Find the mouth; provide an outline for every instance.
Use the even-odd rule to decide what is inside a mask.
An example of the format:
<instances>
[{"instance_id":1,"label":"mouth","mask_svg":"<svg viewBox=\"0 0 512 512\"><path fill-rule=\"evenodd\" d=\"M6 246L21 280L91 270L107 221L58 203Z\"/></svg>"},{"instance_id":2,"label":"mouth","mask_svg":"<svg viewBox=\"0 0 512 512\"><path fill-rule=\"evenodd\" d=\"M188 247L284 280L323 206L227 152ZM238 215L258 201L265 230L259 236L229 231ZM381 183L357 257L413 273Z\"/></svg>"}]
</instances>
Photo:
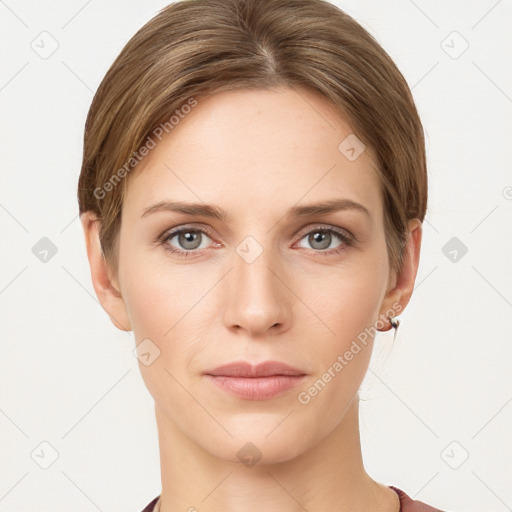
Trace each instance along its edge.
<instances>
[{"instance_id":1,"label":"mouth","mask_svg":"<svg viewBox=\"0 0 512 512\"><path fill-rule=\"evenodd\" d=\"M298 369L284 363L273 361L265 362L255 366L243 361L237 361L205 372L204 377L223 391L246 400L266 400L283 394L301 383L307 375Z\"/></svg>"}]
</instances>

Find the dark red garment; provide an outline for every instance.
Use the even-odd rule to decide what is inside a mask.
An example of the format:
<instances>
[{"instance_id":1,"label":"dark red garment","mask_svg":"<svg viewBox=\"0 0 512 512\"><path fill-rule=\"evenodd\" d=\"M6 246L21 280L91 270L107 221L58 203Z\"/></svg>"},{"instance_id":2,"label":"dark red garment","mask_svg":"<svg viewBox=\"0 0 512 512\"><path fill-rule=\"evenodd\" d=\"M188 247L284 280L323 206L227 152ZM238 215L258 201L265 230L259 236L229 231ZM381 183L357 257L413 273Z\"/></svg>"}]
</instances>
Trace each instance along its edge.
<instances>
[{"instance_id":1,"label":"dark red garment","mask_svg":"<svg viewBox=\"0 0 512 512\"><path fill-rule=\"evenodd\" d=\"M154 508L158 500L159 496L158 496L152 500L143 510L142 512L153 512L153 508Z\"/></svg>"},{"instance_id":2,"label":"dark red garment","mask_svg":"<svg viewBox=\"0 0 512 512\"><path fill-rule=\"evenodd\" d=\"M392 489L398 494L400 501L400 512L443 512L441 509L435 508L424 503L411 498L402 490L393 486L387 486Z\"/></svg>"},{"instance_id":3,"label":"dark red garment","mask_svg":"<svg viewBox=\"0 0 512 512\"><path fill-rule=\"evenodd\" d=\"M422 502L413 499L408 496L405 492L400 489L393 486L388 486L392 489L398 494L400 501L400 512L443 512L441 509L435 508L428 505ZM142 512L152 512L158 500L159 496L157 496L146 506Z\"/></svg>"}]
</instances>

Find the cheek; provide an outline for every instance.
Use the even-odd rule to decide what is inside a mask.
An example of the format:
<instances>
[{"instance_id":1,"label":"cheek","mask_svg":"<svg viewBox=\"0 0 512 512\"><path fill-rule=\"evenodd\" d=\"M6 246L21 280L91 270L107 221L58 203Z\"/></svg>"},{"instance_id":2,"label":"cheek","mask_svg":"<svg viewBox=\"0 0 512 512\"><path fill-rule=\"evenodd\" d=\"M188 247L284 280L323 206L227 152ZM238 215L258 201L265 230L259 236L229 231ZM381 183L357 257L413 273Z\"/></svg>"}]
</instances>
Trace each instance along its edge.
<instances>
[{"instance_id":1,"label":"cheek","mask_svg":"<svg viewBox=\"0 0 512 512\"><path fill-rule=\"evenodd\" d=\"M366 259L364 265L352 266L335 271L330 271L330 278L327 286L319 287L316 280L304 283L308 289L304 289L304 296L309 298L304 302L310 305L311 310L315 311L322 322L323 338L330 342L333 349L340 350L368 328L375 325L385 291L387 276L386 268L381 266L378 261L370 261Z\"/></svg>"},{"instance_id":2,"label":"cheek","mask_svg":"<svg viewBox=\"0 0 512 512\"><path fill-rule=\"evenodd\" d=\"M167 339L172 339L180 325L187 322L186 313L205 292L200 279L190 278L190 266L173 264L166 256L163 248L153 248L146 251L136 246L134 242L126 241L125 246L121 248L121 256L119 265L123 287L123 295L137 343L144 338L154 338L163 342Z\"/></svg>"},{"instance_id":3,"label":"cheek","mask_svg":"<svg viewBox=\"0 0 512 512\"><path fill-rule=\"evenodd\" d=\"M195 370L195 354L202 353L208 340L205 335L211 330L213 321L217 318L216 311L212 312L212 298L216 281L209 275L203 274L198 270L193 272L190 266L174 264L162 256L156 261L151 261L143 252L139 255L134 251L131 258L126 258L123 269L124 271L123 292L136 343L149 339L157 348L158 358L149 366L139 365L142 374L151 391L152 381L163 380L167 382L170 377L168 373L162 373L165 369L181 380L188 377L188 373Z\"/></svg>"},{"instance_id":4,"label":"cheek","mask_svg":"<svg viewBox=\"0 0 512 512\"><path fill-rule=\"evenodd\" d=\"M177 295L163 276L159 276L142 268L140 273L133 271L131 276L127 279L125 288L126 294L125 300L137 343L142 338L161 339L172 328L175 322L175 313L179 304Z\"/></svg>"},{"instance_id":5,"label":"cheek","mask_svg":"<svg viewBox=\"0 0 512 512\"><path fill-rule=\"evenodd\" d=\"M318 338L321 345L316 353L320 375L320 389L326 383L323 397L319 402L338 404L338 412L350 397L356 392L367 370L371 355L375 330L388 276L386 259L381 257L377 251L367 255L359 260L357 265L331 272L332 278L327 287L315 290L315 295L310 295L312 309L319 312L318 316L322 321L322 336ZM313 327L312 332L319 329Z\"/></svg>"},{"instance_id":6,"label":"cheek","mask_svg":"<svg viewBox=\"0 0 512 512\"><path fill-rule=\"evenodd\" d=\"M304 355L316 360L315 367L317 371L302 389L297 397L303 419L318 436L325 436L340 423L348 407L352 402L363 380L369 366L373 345L373 326L378 313L380 295L375 289L372 276L368 275L352 275L340 281L334 292L331 291L329 300L323 299L322 319L334 333L323 330L327 335L312 337L317 340L314 351L305 347ZM320 425L314 418L324 418ZM314 327L311 331L313 335L319 330Z\"/></svg>"},{"instance_id":7,"label":"cheek","mask_svg":"<svg viewBox=\"0 0 512 512\"><path fill-rule=\"evenodd\" d=\"M205 292L200 279L190 279L190 273L186 274L184 265L183 270L166 264L152 265L135 258L125 264L129 271L125 273L123 290L126 305L131 322L136 345L149 338L154 345L146 343L143 347L150 347L150 353L158 355L148 366L140 359L139 366L140 372L148 390L157 402L169 401L180 410L187 410L187 398L178 382L184 382L189 366L190 353L197 349L197 344L193 341L198 338L197 312L194 308Z\"/></svg>"}]
</instances>

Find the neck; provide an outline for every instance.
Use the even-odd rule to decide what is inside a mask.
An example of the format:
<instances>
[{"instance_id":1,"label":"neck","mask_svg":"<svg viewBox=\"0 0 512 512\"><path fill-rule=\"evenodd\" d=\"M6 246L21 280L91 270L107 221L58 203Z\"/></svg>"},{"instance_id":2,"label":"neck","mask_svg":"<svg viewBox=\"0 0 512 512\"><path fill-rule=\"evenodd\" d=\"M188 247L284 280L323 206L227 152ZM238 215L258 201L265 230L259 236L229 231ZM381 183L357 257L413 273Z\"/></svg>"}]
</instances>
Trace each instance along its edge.
<instances>
[{"instance_id":1,"label":"neck","mask_svg":"<svg viewBox=\"0 0 512 512\"><path fill-rule=\"evenodd\" d=\"M174 512L180 510L199 512L207 509L212 512L259 512L263 510L279 510L283 512L302 512L306 510L321 510L327 512L336 512L360 510L371 510L379 512L397 512L399 508L397 495L394 491L370 478L363 466L359 434L358 399L356 395L339 425L318 444L312 448L284 462L264 465L258 464L248 467L243 464L222 460L209 453L179 430L159 408L155 408L159 436L162 488L160 503L160 512Z\"/></svg>"}]
</instances>

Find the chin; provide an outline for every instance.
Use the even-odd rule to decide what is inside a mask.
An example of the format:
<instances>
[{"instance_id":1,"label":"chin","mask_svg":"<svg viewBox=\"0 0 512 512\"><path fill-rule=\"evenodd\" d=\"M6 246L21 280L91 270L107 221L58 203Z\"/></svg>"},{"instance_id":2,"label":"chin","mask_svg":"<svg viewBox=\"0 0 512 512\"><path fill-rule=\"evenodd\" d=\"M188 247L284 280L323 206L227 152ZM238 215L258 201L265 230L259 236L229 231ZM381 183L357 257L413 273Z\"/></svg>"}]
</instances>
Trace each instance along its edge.
<instances>
[{"instance_id":1,"label":"chin","mask_svg":"<svg viewBox=\"0 0 512 512\"><path fill-rule=\"evenodd\" d=\"M283 420L287 414L280 415L278 419L275 415L267 419L259 419L253 415L249 414L240 422L233 421L227 428L233 437L227 435L215 436L210 435L200 443L209 452L215 457L224 461L244 465L248 467L284 463L293 459L308 449L308 447L316 445L316 438L312 437L311 430L301 426L290 419Z\"/></svg>"}]
</instances>

